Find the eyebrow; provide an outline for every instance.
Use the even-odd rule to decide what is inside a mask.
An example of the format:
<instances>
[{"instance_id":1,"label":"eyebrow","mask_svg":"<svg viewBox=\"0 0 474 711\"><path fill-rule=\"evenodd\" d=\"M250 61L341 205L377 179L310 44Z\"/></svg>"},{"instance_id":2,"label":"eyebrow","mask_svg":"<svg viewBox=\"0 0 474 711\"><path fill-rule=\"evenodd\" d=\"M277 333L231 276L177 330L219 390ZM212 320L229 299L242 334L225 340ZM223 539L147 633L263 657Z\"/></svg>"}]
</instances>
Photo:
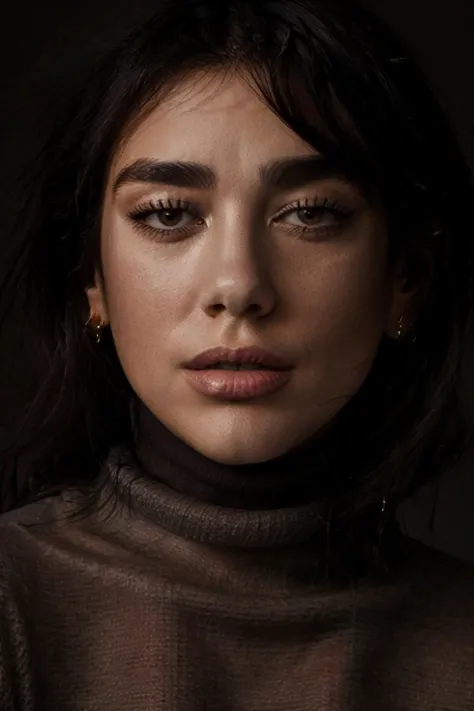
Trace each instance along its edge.
<instances>
[{"instance_id":1,"label":"eyebrow","mask_svg":"<svg viewBox=\"0 0 474 711\"><path fill-rule=\"evenodd\" d=\"M192 162L163 162L141 159L123 168L115 179L113 186L114 194L122 186L129 183L147 183L160 184L182 188L209 190L215 189L219 182L218 177L214 170L208 166ZM341 164L320 155L313 155L278 159L260 167L259 174L262 187L267 189L284 190L291 190L302 186L308 183L333 178L357 187L357 181L350 178L348 173Z\"/></svg>"}]
</instances>

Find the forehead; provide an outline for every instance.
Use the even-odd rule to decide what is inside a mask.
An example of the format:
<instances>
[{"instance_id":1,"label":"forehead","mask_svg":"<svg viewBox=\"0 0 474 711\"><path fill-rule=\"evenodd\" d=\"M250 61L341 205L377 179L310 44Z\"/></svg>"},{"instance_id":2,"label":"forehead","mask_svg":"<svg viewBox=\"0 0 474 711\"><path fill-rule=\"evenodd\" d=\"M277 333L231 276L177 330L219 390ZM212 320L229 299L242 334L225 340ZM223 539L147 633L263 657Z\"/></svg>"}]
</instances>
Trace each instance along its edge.
<instances>
[{"instance_id":1,"label":"forehead","mask_svg":"<svg viewBox=\"0 0 474 711\"><path fill-rule=\"evenodd\" d=\"M264 102L248 81L238 75L208 74L194 74L177 85L168 96L149 112L143 120L136 125L122 143L121 148L113 161L113 172L118 172L124 165L141 158L203 162L212 165L218 170L220 164L235 169L254 166L284 155L306 155L317 152L280 120Z\"/></svg>"}]
</instances>

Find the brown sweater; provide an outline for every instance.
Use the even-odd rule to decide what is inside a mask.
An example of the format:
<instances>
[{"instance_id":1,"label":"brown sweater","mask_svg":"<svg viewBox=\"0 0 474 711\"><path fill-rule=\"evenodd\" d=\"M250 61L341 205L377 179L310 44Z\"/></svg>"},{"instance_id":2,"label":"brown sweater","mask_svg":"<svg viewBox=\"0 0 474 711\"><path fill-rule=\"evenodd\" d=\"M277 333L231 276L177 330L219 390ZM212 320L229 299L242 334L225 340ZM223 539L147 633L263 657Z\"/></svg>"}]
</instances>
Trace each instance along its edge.
<instances>
[{"instance_id":1,"label":"brown sweater","mask_svg":"<svg viewBox=\"0 0 474 711\"><path fill-rule=\"evenodd\" d=\"M367 576L353 584L329 582L318 572L325 552L319 501L257 511L216 504L170 487L164 480L172 468L155 453L156 470L165 472L162 478L132 463L117 469L115 452L105 467L99 503L85 516L72 521L63 514L76 510L82 496L67 492L0 517L0 711L474 711L474 568L401 537L401 556L395 580Z\"/></svg>"}]
</instances>

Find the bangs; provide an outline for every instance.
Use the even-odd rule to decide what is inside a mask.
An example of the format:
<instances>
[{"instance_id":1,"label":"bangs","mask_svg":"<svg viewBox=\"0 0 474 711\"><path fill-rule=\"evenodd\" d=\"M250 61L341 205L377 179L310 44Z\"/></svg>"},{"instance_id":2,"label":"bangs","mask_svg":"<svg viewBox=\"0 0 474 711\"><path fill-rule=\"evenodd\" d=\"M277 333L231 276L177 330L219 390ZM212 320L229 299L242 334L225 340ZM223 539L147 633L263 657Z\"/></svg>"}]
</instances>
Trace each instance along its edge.
<instances>
[{"instance_id":1,"label":"bangs","mask_svg":"<svg viewBox=\"0 0 474 711\"><path fill-rule=\"evenodd\" d=\"M321 73L314 77L306 77L300 68L296 57L286 57L279 67L268 68L261 65L254 65L241 72L243 80L247 77L249 84L253 86L267 106L281 121L310 146L333 163L339 165L343 173L347 175L354 184L358 185L368 201L380 200L381 196L378 191L378 169L356 123L348 110L337 96L332 82Z\"/></svg>"}]
</instances>

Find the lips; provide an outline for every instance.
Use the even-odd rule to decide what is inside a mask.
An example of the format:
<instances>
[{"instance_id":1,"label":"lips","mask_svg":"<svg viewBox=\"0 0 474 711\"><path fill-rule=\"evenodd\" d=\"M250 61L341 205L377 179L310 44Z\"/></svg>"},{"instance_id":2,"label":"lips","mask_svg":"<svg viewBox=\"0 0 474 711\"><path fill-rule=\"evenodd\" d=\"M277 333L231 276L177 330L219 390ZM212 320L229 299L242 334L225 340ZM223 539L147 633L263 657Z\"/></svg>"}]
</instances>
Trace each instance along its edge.
<instances>
[{"instance_id":1,"label":"lips","mask_svg":"<svg viewBox=\"0 0 474 711\"><path fill-rule=\"evenodd\" d=\"M279 371L268 369L259 369L255 371L242 370L236 371L213 369L203 369L199 370L185 369L184 373L188 382L195 391L200 394L218 401L249 401L276 393L291 381L291 370Z\"/></svg>"},{"instance_id":2,"label":"lips","mask_svg":"<svg viewBox=\"0 0 474 711\"><path fill-rule=\"evenodd\" d=\"M220 365L232 365L245 367L246 365L255 366L259 366L263 369L275 370L282 371L291 369L293 367L280 356L268 350L258 347L248 347L236 349L230 349L223 347L217 347L208 350L200 354L184 365L185 368L192 370L199 370L212 369L213 366Z\"/></svg>"}]
</instances>

